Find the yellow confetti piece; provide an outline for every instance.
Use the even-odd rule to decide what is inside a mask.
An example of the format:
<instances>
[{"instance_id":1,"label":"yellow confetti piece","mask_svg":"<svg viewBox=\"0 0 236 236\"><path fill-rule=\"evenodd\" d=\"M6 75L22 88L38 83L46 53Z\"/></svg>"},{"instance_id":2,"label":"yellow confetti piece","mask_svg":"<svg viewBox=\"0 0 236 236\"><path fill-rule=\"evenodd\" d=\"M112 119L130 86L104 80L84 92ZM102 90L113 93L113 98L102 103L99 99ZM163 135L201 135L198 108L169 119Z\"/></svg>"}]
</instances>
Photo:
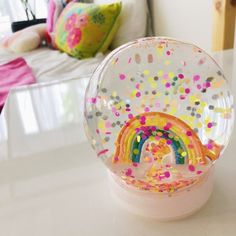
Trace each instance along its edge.
<instances>
[{"instance_id":1,"label":"yellow confetti piece","mask_svg":"<svg viewBox=\"0 0 236 236\"><path fill-rule=\"evenodd\" d=\"M133 152L136 156L137 155L139 154L139 150L138 149L134 149Z\"/></svg>"},{"instance_id":2,"label":"yellow confetti piece","mask_svg":"<svg viewBox=\"0 0 236 236\"><path fill-rule=\"evenodd\" d=\"M161 70L159 70L157 74L158 77L161 77L163 75L163 71Z\"/></svg>"},{"instance_id":3,"label":"yellow confetti piece","mask_svg":"<svg viewBox=\"0 0 236 236\"><path fill-rule=\"evenodd\" d=\"M113 97L116 97L117 96L117 92L115 91L113 91L112 94Z\"/></svg>"},{"instance_id":4,"label":"yellow confetti piece","mask_svg":"<svg viewBox=\"0 0 236 236\"><path fill-rule=\"evenodd\" d=\"M211 120L209 116L206 117L204 122L206 123L204 124L208 124Z\"/></svg>"},{"instance_id":5,"label":"yellow confetti piece","mask_svg":"<svg viewBox=\"0 0 236 236\"><path fill-rule=\"evenodd\" d=\"M163 95L162 94L161 92L157 92L156 95L157 98L159 98Z\"/></svg>"},{"instance_id":6,"label":"yellow confetti piece","mask_svg":"<svg viewBox=\"0 0 236 236\"><path fill-rule=\"evenodd\" d=\"M137 90L133 90L130 95L131 97L135 97L137 92Z\"/></svg>"},{"instance_id":7,"label":"yellow confetti piece","mask_svg":"<svg viewBox=\"0 0 236 236\"><path fill-rule=\"evenodd\" d=\"M185 93L185 91L184 87L180 87L179 90L180 93Z\"/></svg>"},{"instance_id":8,"label":"yellow confetti piece","mask_svg":"<svg viewBox=\"0 0 236 236\"><path fill-rule=\"evenodd\" d=\"M124 107L121 111L122 114L125 114L126 113L126 109Z\"/></svg>"},{"instance_id":9,"label":"yellow confetti piece","mask_svg":"<svg viewBox=\"0 0 236 236\"><path fill-rule=\"evenodd\" d=\"M199 114L202 114L203 113L203 109L201 108L199 108L195 111Z\"/></svg>"},{"instance_id":10,"label":"yellow confetti piece","mask_svg":"<svg viewBox=\"0 0 236 236\"><path fill-rule=\"evenodd\" d=\"M202 128L202 123L199 122L197 125L198 128Z\"/></svg>"},{"instance_id":11,"label":"yellow confetti piece","mask_svg":"<svg viewBox=\"0 0 236 236\"><path fill-rule=\"evenodd\" d=\"M167 96L164 100L164 104L167 105L165 104L169 104L170 100Z\"/></svg>"},{"instance_id":12,"label":"yellow confetti piece","mask_svg":"<svg viewBox=\"0 0 236 236\"><path fill-rule=\"evenodd\" d=\"M150 71L148 70L144 70L143 73L145 75L149 75L150 73Z\"/></svg>"},{"instance_id":13,"label":"yellow confetti piece","mask_svg":"<svg viewBox=\"0 0 236 236\"><path fill-rule=\"evenodd\" d=\"M153 89L157 88L157 83L153 82L152 84L151 82L151 86Z\"/></svg>"},{"instance_id":14,"label":"yellow confetti piece","mask_svg":"<svg viewBox=\"0 0 236 236\"><path fill-rule=\"evenodd\" d=\"M193 95L188 97L190 98L189 99L191 103L194 103L200 100L195 96Z\"/></svg>"},{"instance_id":15,"label":"yellow confetti piece","mask_svg":"<svg viewBox=\"0 0 236 236\"><path fill-rule=\"evenodd\" d=\"M211 129L207 127L206 126L205 131L208 133L212 132L212 129Z\"/></svg>"},{"instance_id":16,"label":"yellow confetti piece","mask_svg":"<svg viewBox=\"0 0 236 236\"><path fill-rule=\"evenodd\" d=\"M163 47L159 46L156 48L158 54L161 56L163 55L163 51L164 51Z\"/></svg>"},{"instance_id":17,"label":"yellow confetti piece","mask_svg":"<svg viewBox=\"0 0 236 236\"><path fill-rule=\"evenodd\" d=\"M176 114L177 110L176 108L172 107L171 108L169 113L172 115Z\"/></svg>"},{"instance_id":18,"label":"yellow confetti piece","mask_svg":"<svg viewBox=\"0 0 236 236\"><path fill-rule=\"evenodd\" d=\"M148 77L148 79L147 79L150 84L154 82L155 81L153 77Z\"/></svg>"},{"instance_id":19,"label":"yellow confetti piece","mask_svg":"<svg viewBox=\"0 0 236 236\"><path fill-rule=\"evenodd\" d=\"M169 72L168 75L169 78L171 79L175 76L174 72Z\"/></svg>"},{"instance_id":20,"label":"yellow confetti piece","mask_svg":"<svg viewBox=\"0 0 236 236\"><path fill-rule=\"evenodd\" d=\"M166 84L166 80L162 79L164 80L161 80L162 85L163 84Z\"/></svg>"},{"instance_id":21,"label":"yellow confetti piece","mask_svg":"<svg viewBox=\"0 0 236 236\"><path fill-rule=\"evenodd\" d=\"M173 186L171 186L170 193L173 193L175 191Z\"/></svg>"},{"instance_id":22,"label":"yellow confetti piece","mask_svg":"<svg viewBox=\"0 0 236 236\"><path fill-rule=\"evenodd\" d=\"M187 152L182 152L181 155L183 157L187 156Z\"/></svg>"},{"instance_id":23,"label":"yellow confetti piece","mask_svg":"<svg viewBox=\"0 0 236 236\"><path fill-rule=\"evenodd\" d=\"M140 142L141 138L139 134L137 137L137 142Z\"/></svg>"},{"instance_id":24,"label":"yellow confetti piece","mask_svg":"<svg viewBox=\"0 0 236 236\"><path fill-rule=\"evenodd\" d=\"M204 108L205 106L206 108L207 103L206 102L202 102L201 101L200 106Z\"/></svg>"},{"instance_id":25,"label":"yellow confetti piece","mask_svg":"<svg viewBox=\"0 0 236 236\"><path fill-rule=\"evenodd\" d=\"M99 130L105 131L106 129L105 125L105 121L103 120L99 120L98 125Z\"/></svg>"}]
</instances>

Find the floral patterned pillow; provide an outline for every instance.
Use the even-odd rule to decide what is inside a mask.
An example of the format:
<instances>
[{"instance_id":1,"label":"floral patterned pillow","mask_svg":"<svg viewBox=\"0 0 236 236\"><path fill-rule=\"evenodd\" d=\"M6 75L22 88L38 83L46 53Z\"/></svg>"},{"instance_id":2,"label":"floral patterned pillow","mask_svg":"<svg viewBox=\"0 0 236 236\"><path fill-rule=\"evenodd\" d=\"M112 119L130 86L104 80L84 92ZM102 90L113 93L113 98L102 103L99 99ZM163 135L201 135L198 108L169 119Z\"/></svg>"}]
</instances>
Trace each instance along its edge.
<instances>
[{"instance_id":1,"label":"floral patterned pillow","mask_svg":"<svg viewBox=\"0 0 236 236\"><path fill-rule=\"evenodd\" d=\"M118 28L119 22L118 18L120 14L121 8L121 3L106 4L100 5L79 3L73 2L68 4L61 14L57 22L55 32L55 41L57 48L63 51L76 58L81 59L95 56L97 52L105 52L109 46Z\"/></svg>"}]
</instances>

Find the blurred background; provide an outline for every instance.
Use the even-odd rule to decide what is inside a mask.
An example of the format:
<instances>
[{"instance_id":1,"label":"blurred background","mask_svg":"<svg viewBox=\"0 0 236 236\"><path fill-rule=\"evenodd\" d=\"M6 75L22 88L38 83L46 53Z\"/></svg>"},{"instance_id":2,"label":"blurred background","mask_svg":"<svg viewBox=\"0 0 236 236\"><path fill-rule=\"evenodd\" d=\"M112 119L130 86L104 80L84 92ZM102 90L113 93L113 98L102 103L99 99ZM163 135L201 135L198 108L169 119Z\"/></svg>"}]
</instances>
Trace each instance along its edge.
<instances>
[{"instance_id":1,"label":"blurred background","mask_svg":"<svg viewBox=\"0 0 236 236\"><path fill-rule=\"evenodd\" d=\"M235 4L236 0L149 0L151 14L153 18L153 24L154 34L160 36L167 36L176 38L195 43L209 52L213 50L217 50L221 49L217 40L220 40L220 34L228 34L227 38L232 37L232 34L235 34L235 6L232 11L231 7ZM0 0L0 39L11 32L11 28L10 26L11 22L26 19L24 9L20 0ZM47 18L47 0L29 0L30 3L35 13L37 18ZM226 28L222 29L222 24L226 24ZM232 45L231 41L228 45Z\"/></svg>"}]
</instances>

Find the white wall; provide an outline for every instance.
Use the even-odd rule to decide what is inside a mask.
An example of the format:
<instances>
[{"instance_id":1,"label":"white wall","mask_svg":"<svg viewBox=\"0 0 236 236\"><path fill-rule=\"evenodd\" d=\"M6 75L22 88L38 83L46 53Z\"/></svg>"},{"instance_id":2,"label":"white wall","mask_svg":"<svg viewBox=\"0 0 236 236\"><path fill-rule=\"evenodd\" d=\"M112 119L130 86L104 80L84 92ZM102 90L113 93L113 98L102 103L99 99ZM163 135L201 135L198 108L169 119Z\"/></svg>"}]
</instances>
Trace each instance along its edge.
<instances>
[{"instance_id":1,"label":"white wall","mask_svg":"<svg viewBox=\"0 0 236 236\"><path fill-rule=\"evenodd\" d=\"M166 36L176 38L185 41L191 42L204 49L209 52L211 51L211 45L212 23L212 16L213 0L151 0L152 8L152 13L154 21L154 26L155 34L159 36Z\"/></svg>"}]
</instances>

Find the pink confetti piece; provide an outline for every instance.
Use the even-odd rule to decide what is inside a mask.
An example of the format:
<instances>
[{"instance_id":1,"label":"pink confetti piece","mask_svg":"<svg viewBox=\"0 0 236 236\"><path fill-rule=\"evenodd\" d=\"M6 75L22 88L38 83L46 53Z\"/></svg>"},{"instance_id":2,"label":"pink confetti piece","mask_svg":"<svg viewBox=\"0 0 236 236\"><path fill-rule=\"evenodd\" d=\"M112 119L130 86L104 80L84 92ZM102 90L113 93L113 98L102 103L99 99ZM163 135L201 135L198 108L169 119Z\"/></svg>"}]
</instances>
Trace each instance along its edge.
<instances>
[{"instance_id":1,"label":"pink confetti piece","mask_svg":"<svg viewBox=\"0 0 236 236\"><path fill-rule=\"evenodd\" d=\"M211 150L213 147L214 146L210 143L209 142L206 146L207 148Z\"/></svg>"},{"instance_id":2,"label":"pink confetti piece","mask_svg":"<svg viewBox=\"0 0 236 236\"><path fill-rule=\"evenodd\" d=\"M167 140L167 144L170 145L172 144L172 140Z\"/></svg>"},{"instance_id":3,"label":"pink confetti piece","mask_svg":"<svg viewBox=\"0 0 236 236\"><path fill-rule=\"evenodd\" d=\"M198 61L198 65L201 65L205 63L206 62L206 58L202 58Z\"/></svg>"},{"instance_id":4,"label":"pink confetti piece","mask_svg":"<svg viewBox=\"0 0 236 236\"><path fill-rule=\"evenodd\" d=\"M134 117L133 114L128 114L128 118L131 119Z\"/></svg>"},{"instance_id":5,"label":"pink confetti piece","mask_svg":"<svg viewBox=\"0 0 236 236\"><path fill-rule=\"evenodd\" d=\"M200 78L200 76L198 75L194 75L193 79L194 81L198 81Z\"/></svg>"},{"instance_id":6,"label":"pink confetti piece","mask_svg":"<svg viewBox=\"0 0 236 236\"><path fill-rule=\"evenodd\" d=\"M138 167L138 163L133 162L133 166L136 167Z\"/></svg>"},{"instance_id":7,"label":"pink confetti piece","mask_svg":"<svg viewBox=\"0 0 236 236\"><path fill-rule=\"evenodd\" d=\"M199 91L202 87L199 83L197 86L197 89L199 89Z\"/></svg>"},{"instance_id":8,"label":"pink confetti piece","mask_svg":"<svg viewBox=\"0 0 236 236\"><path fill-rule=\"evenodd\" d=\"M186 94L189 94L190 93L190 89L188 88L186 88L185 91Z\"/></svg>"},{"instance_id":9,"label":"pink confetti piece","mask_svg":"<svg viewBox=\"0 0 236 236\"><path fill-rule=\"evenodd\" d=\"M165 84L166 88L170 88L171 84L169 82Z\"/></svg>"},{"instance_id":10,"label":"pink confetti piece","mask_svg":"<svg viewBox=\"0 0 236 236\"><path fill-rule=\"evenodd\" d=\"M95 104L97 100L96 98L91 98L90 102L93 104Z\"/></svg>"},{"instance_id":11,"label":"pink confetti piece","mask_svg":"<svg viewBox=\"0 0 236 236\"><path fill-rule=\"evenodd\" d=\"M170 177L170 173L171 172L167 171L165 172L164 173L165 177L168 178Z\"/></svg>"},{"instance_id":12,"label":"pink confetti piece","mask_svg":"<svg viewBox=\"0 0 236 236\"><path fill-rule=\"evenodd\" d=\"M104 154L110 150L107 149L103 149L105 150L102 150L99 152L97 154L98 157Z\"/></svg>"},{"instance_id":13,"label":"pink confetti piece","mask_svg":"<svg viewBox=\"0 0 236 236\"><path fill-rule=\"evenodd\" d=\"M166 125L163 127L165 131L167 131L171 128L170 127Z\"/></svg>"},{"instance_id":14,"label":"pink confetti piece","mask_svg":"<svg viewBox=\"0 0 236 236\"><path fill-rule=\"evenodd\" d=\"M207 125L208 128L212 128L213 125L210 121Z\"/></svg>"},{"instance_id":15,"label":"pink confetti piece","mask_svg":"<svg viewBox=\"0 0 236 236\"><path fill-rule=\"evenodd\" d=\"M126 78L125 74L120 74L119 76L120 80L122 80L126 79Z\"/></svg>"},{"instance_id":16,"label":"pink confetti piece","mask_svg":"<svg viewBox=\"0 0 236 236\"><path fill-rule=\"evenodd\" d=\"M194 172L195 170L195 166L193 165L189 165L188 167L189 171Z\"/></svg>"},{"instance_id":17,"label":"pink confetti piece","mask_svg":"<svg viewBox=\"0 0 236 236\"><path fill-rule=\"evenodd\" d=\"M156 102L155 105L156 108L159 108L161 106L159 102Z\"/></svg>"},{"instance_id":18,"label":"pink confetti piece","mask_svg":"<svg viewBox=\"0 0 236 236\"><path fill-rule=\"evenodd\" d=\"M186 134L188 136L192 136L192 132L191 131L187 131Z\"/></svg>"},{"instance_id":19,"label":"pink confetti piece","mask_svg":"<svg viewBox=\"0 0 236 236\"><path fill-rule=\"evenodd\" d=\"M105 124L106 128L111 128L112 126L111 122L109 121L108 120Z\"/></svg>"},{"instance_id":20,"label":"pink confetti piece","mask_svg":"<svg viewBox=\"0 0 236 236\"><path fill-rule=\"evenodd\" d=\"M132 174L132 169L130 168L128 168L125 173L126 176L131 176Z\"/></svg>"}]
</instances>

